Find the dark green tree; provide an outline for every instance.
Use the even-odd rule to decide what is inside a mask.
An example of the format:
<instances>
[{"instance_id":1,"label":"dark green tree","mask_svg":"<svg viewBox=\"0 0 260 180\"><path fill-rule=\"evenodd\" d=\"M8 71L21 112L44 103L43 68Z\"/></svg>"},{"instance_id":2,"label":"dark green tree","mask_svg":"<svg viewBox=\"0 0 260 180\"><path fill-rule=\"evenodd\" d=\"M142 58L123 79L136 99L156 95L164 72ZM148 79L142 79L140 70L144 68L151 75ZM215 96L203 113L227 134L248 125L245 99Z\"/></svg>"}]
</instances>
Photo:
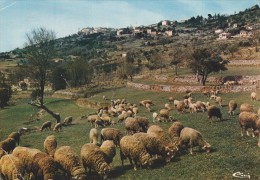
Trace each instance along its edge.
<instances>
[{"instance_id":1,"label":"dark green tree","mask_svg":"<svg viewBox=\"0 0 260 180\"><path fill-rule=\"evenodd\" d=\"M222 59L219 55L213 54L207 49L205 48L201 49L196 49L192 54L192 58L189 63L189 66L194 73L200 76L200 81L204 86L210 73L216 72L223 71L227 70L226 65L230 62Z\"/></svg>"}]
</instances>

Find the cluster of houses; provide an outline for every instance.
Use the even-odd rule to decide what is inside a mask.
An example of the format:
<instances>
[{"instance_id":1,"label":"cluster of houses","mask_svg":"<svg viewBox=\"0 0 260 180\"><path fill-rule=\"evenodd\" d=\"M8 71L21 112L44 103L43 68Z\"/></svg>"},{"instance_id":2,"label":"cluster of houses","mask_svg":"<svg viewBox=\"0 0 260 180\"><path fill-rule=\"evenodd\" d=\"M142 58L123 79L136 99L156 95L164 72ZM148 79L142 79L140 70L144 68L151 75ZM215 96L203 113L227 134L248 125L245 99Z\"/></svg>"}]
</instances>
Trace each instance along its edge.
<instances>
[{"instance_id":1,"label":"cluster of houses","mask_svg":"<svg viewBox=\"0 0 260 180\"><path fill-rule=\"evenodd\" d=\"M237 28L242 29L239 32L239 34L232 35L231 33L226 32L225 33L223 29L219 29L215 30L215 34L219 35L218 36L218 39L221 40L228 39L232 37L235 38L248 38L253 37L254 33L255 30L259 30L260 28L260 23L253 24L251 25L247 25L240 27L239 27L237 23L233 24L232 28Z\"/></svg>"}]
</instances>

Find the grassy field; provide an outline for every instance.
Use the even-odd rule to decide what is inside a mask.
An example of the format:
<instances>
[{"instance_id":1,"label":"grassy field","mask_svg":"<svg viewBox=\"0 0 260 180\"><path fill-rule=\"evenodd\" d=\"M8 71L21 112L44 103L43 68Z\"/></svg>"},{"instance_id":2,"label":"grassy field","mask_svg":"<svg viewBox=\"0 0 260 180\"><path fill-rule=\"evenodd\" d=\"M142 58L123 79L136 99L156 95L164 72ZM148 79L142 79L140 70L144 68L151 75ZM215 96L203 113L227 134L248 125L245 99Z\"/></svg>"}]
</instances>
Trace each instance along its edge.
<instances>
[{"instance_id":1,"label":"grassy field","mask_svg":"<svg viewBox=\"0 0 260 180\"><path fill-rule=\"evenodd\" d=\"M259 102L250 102L250 93L238 93L234 94L221 94L225 105L222 109L224 120L220 122L216 120L212 123L208 122L206 113L202 113L192 114L188 113L180 114L173 110L171 111L171 115L180 121L183 125L194 128L200 131L204 137L212 146L214 150L210 153L198 152L191 156L188 152L180 152L172 162L165 164L159 159L150 167L134 171L127 160L125 161L126 167L122 169L119 154L119 149L117 149L117 154L112 164L113 166L110 176L111 179L232 179L232 174L239 171L250 175L252 179L256 179L260 177L259 167L260 163L259 159L260 155L259 147L257 146L258 138L246 137L241 137L238 122L238 108L235 116L231 116L227 113L228 109L227 105L230 99L236 99L239 105L244 102L248 102L254 105L256 111L260 106ZM79 154L82 145L89 142L88 134L91 127L86 121L77 119L77 117L95 112L96 110L77 106L73 100L46 98L46 106L56 112L59 112L63 118L67 116L72 115L74 119L74 124L70 126L64 127L62 132L58 133L51 131L34 131L21 137L21 146L26 146L36 148L43 150L43 142L46 136L53 134L57 137L58 142L58 146L67 145L72 146ZM23 98L21 99L15 99L17 105L8 107L0 111L0 140L4 139L8 134L23 126L31 128L39 128L44 121L48 120L55 121L46 113L40 121L30 121L30 115L35 113L39 110L27 104L29 99ZM105 95L109 98L125 98L128 102L137 103L141 100L149 98L154 101L155 106L152 106L152 111L158 111L167 102L169 96L175 96L178 100L182 98L184 94L148 92L125 88L119 88L112 91L103 92L90 98L91 101L104 102L101 97ZM139 116L147 116L152 124L152 113L148 112L141 106ZM194 94L194 100L210 101L201 94ZM167 130L171 123L160 123L158 124ZM113 126L124 131L123 123ZM89 177L96 178L92 173Z\"/></svg>"}]
</instances>

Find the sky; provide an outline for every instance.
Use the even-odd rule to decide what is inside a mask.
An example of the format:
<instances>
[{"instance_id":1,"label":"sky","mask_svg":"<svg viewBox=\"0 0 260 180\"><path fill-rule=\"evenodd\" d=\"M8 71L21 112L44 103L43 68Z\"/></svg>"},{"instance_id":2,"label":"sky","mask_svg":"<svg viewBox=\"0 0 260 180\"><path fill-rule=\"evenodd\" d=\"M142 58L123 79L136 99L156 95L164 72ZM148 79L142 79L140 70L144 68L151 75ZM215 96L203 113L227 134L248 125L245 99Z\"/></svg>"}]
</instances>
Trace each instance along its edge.
<instances>
[{"instance_id":1,"label":"sky","mask_svg":"<svg viewBox=\"0 0 260 180\"><path fill-rule=\"evenodd\" d=\"M256 4L260 4L260 0L0 0L0 52L10 51L18 47L23 48L26 41L26 33L30 33L34 28L43 27L55 31L57 38L66 36L77 33L81 29L85 27L104 27L121 28L121 27L145 25L156 23L162 20L176 20L178 21L188 19L193 16L201 15L206 18L210 14L233 14L251 7Z\"/></svg>"}]
</instances>

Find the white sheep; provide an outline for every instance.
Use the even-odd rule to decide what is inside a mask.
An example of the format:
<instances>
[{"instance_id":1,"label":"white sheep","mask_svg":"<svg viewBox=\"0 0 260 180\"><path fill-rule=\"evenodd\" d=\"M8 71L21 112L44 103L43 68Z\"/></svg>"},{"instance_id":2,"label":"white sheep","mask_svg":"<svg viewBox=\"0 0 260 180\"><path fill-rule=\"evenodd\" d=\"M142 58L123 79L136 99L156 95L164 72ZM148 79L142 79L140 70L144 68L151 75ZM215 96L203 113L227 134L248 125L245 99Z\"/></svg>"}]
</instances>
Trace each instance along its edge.
<instances>
[{"instance_id":1,"label":"white sheep","mask_svg":"<svg viewBox=\"0 0 260 180\"><path fill-rule=\"evenodd\" d=\"M92 128L89 133L90 144L91 143L92 143L96 145L98 144L98 140L99 134L98 130L96 128Z\"/></svg>"},{"instance_id":2,"label":"white sheep","mask_svg":"<svg viewBox=\"0 0 260 180\"><path fill-rule=\"evenodd\" d=\"M252 101L256 101L257 99L257 93L256 92L252 92L251 95L251 99Z\"/></svg>"}]
</instances>

